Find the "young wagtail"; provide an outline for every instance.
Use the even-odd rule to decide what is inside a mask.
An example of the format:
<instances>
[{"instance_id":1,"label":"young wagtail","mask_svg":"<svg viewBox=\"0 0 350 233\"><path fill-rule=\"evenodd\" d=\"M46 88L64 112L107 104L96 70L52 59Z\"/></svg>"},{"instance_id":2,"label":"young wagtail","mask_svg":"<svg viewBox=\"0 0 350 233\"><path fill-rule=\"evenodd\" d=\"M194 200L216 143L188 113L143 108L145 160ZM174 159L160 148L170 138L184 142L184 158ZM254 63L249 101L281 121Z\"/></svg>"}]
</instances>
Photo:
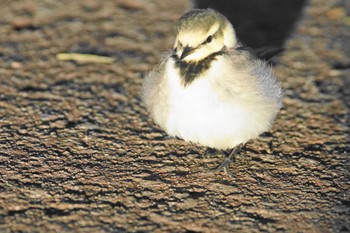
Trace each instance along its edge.
<instances>
[{"instance_id":1,"label":"young wagtail","mask_svg":"<svg viewBox=\"0 0 350 233\"><path fill-rule=\"evenodd\" d=\"M176 26L176 38L173 50L166 55L158 66L146 76L143 85L143 99L154 121L171 136L176 136L189 142L196 143L211 148L223 150L232 149L230 154L215 171L224 170L230 175L228 167L235 156L248 140L256 138L271 127L275 117L282 105L282 90L274 75L271 67L265 60L261 59L249 48L240 43L230 22L220 13L212 9L194 9L182 16Z\"/></svg>"}]
</instances>

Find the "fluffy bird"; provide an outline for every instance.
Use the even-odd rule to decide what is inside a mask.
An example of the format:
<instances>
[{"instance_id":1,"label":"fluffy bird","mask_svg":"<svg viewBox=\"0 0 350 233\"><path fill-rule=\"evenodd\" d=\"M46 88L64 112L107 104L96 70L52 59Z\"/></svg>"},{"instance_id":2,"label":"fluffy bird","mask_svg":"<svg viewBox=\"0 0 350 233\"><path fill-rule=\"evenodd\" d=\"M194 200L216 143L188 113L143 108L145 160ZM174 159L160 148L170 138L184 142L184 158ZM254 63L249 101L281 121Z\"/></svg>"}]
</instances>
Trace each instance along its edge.
<instances>
[{"instance_id":1,"label":"fluffy bird","mask_svg":"<svg viewBox=\"0 0 350 233\"><path fill-rule=\"evenodd\" d=\"M235 31L228 19L220 13L212 9L194 9L183 15L178 21L176 27L176 37L173 50L164 56L159 65L146 76L143 82L142 93L144 102L154 121L171 136L175 136L187 141L218 150L225 150L232 149L232 151L214 171L219 171L223 169L230 174L228 167L235 156L248 140L256 138L271 127L275 117L282 105L282 90L273 73L271 66L264 60L259 58L252 50L240 43L236 36Z\"/></svg>"}]
</instances>

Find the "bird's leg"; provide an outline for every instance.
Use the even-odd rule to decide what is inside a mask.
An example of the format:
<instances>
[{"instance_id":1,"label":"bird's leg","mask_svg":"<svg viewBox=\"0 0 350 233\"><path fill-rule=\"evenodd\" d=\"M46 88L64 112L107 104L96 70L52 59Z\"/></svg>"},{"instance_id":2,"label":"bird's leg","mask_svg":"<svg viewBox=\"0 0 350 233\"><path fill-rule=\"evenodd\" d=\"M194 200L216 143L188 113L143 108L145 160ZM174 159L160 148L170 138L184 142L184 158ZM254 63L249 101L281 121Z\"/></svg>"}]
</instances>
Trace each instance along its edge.
<instances>
[{"instance_id":1,"label":"bird's leg","mask_svg":"<svg viewBox=\"0 0 350 233\"><path fill-rule=\"evenodd\" d=\"M224 170L231 178L233 176L232 172L229 170L229 166L235 159L235 155L237 155L241 150L244 145L245 144L240 144L238 145L232 149L231 153L226 157L225 157L223 161L220 165L210 171L216 173L222 171L220 170Z\"/></svg>"},{"instance_id":2,"label":"bird's leg","mask_svg":"<svg viewBox=\"0 0 350 233\"><path fill-rule=\"evenodd\" d=\"M217 155L218 153L218 151L216 149L212 148L207 148L204 155L205 157L208 156L213 155Z\"/></svg>"}]
</instances>

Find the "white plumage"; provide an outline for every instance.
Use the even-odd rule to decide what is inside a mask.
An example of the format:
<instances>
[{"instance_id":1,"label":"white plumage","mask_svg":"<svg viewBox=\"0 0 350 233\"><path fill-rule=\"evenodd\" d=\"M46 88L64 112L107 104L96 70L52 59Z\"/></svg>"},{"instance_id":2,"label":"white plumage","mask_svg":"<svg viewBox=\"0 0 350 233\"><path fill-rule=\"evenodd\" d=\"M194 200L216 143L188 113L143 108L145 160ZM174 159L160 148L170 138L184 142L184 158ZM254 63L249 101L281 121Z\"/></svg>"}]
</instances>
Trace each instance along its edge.
<instances>
[{"instance_id":1,"label":"white plumage","mask_svg":"<svg viewBox=\"0 0 350 233\"><path fill-rule=\"evenodd\" d=\"M229 149L255 138L270 128L281 106L282 92L280 86L274 76L271 67L264 61L259 59L238 43L232 26L224 16L210 8L203 10L194 10L184 15L177 24L177 35L174 50L164 57L161 63L151 72L146 77L143 84L143 99L155 122L170 135L179 137L187 141L218 149Z\"/></svg>"}]
</instances>

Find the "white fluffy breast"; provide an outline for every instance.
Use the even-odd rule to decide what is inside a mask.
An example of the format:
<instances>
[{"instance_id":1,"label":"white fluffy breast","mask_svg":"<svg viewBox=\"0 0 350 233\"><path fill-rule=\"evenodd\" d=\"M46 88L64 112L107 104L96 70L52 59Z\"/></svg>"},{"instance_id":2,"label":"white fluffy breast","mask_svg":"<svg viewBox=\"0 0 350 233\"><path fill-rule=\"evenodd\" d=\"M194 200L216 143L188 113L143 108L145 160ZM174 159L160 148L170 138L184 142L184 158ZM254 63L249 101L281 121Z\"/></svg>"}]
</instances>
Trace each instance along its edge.
<instances>
[{"instance_id":1,"label":"white fluffy breast","mask_svg":"<svg viewBox=\"0 0 350 233\"><path fill-rule=\"evenodd\" d=\"M177 70L175 69L173 60L169 59L165 68L166 88L167 98L160 101L167 101L167 113L165 117L162 121L161 127L170 135L180 137L187 141L198 143L204 146L220 149L228 149L256 137L261 133L269 128L271 117L271 112L269 113L269 109L264 110L260 100L251 100L246 98L246 91L254 90L254 84L244 79L245 86L242 88L240 80L247 77L241 77L240 73L235 74L230 66L224 64L224 60L220 59L214 61L209 72L196 79L190 84L184 87ZM237 95L230 93L228 98L225 92L235 90L235 87L226 89L224 85L234 85L237 84ZM228 76L228 82L226 83L224 76Z\"/></svg>"}]
</instances>

